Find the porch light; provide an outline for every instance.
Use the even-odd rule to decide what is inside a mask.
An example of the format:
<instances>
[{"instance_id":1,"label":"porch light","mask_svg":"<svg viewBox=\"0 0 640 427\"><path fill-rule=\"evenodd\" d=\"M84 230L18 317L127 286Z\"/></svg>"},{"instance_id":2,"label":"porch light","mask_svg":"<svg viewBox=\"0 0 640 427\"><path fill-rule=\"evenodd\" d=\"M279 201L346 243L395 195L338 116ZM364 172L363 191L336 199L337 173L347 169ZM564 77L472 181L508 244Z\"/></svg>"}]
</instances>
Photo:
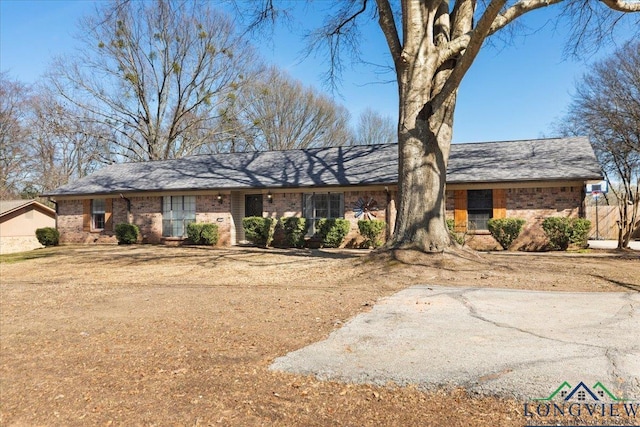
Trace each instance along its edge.
<instances>
[{"instance_id":1,"label":"porch light","mask_svg":"<svg viewBox=\"0 0 640 427\"><path fill-rule=\"evenodd\" d=\"M221 193L220 192L217 196L218 203L221 204L223 203L223 197Z\"/></svg>"},{"instance_id":2,"label":"porch light","mask_svg":"<svg viewBox=\"0 0 640 427\"><path fill-rule=\"evenodd\" d=\"M269 203L273 203L273 197L270 191L267 194L267 198Z\"/></svg>"}]
</instances>

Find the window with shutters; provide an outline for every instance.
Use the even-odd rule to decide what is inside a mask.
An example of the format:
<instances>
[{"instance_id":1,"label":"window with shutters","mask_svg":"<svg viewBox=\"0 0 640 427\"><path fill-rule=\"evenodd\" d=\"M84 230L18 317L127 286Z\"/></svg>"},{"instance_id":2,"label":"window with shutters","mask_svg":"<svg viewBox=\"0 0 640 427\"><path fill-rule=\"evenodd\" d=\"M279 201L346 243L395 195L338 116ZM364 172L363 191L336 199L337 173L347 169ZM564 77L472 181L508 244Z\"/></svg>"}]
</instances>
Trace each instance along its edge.
<instances>
[{"instance_id":1,"label":"window with shutters","mask_svg":"<svg viewBox=\"0 0 640 427\"><path fill-rule=\"evenodd\" d=\"M488 228L487 221L493 217L493 192L490 188L483 190L467 190L467 197L468 227L472 230L487 230Z\"/></svg>"},{"instance_id":2,"label":"window with shutters","mask_svg":"<svg viewBox=\"0 0 640 427\"><path fill-rule=\"evenodd\" d=\"M308 229L308 233L312 235L316 231L315 227L317 220L324 218L344 218L344 193L313 193L311 194L303 194L303 215L307 220L309 226Z\"/></svg>"},{"instance_id":3,"label":"window with shutters","mask_svg":"<svg viewBox=\"0 0 640 427\"><path fill-rule=\"evenodd\" d=\"M165 196L163 199L163 237L185 237L188 224L196 221L195 196Z\"/></svg>"},{"instance_id":4,"label":"window with shutters","mask_svg":"<svg viewBox=\"0 0 640 427\"><path fill-rule=\"evenodd\" d=\"M94 230L101 230L105 228L106 207L106 203L105 199L93 199L91 202L91 228Z\"/></svg>"}]
</instances>

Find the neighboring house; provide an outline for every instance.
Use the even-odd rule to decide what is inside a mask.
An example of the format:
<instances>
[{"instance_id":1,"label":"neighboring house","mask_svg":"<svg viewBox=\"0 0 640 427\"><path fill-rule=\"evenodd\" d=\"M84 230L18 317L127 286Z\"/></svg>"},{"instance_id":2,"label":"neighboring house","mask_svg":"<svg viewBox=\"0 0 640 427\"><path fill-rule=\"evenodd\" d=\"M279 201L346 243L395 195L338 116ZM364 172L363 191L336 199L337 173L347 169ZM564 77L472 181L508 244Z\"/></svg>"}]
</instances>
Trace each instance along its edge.
<instances>
[{"instance_id":1,"label":"neighboring house","mask_svg":"<svg viewBox=\"0 0 640 427\"><path fill-rule=\"evenodd\" d=\"M2 200L0 203L0 254L12 253L30 250L42 247L35 235L36 229L46 227L56 227L56 215L55 210L45 205L34 200Z\"/></svg>"},{"instance_id":2,"label":"neighboring house","mask_svg":"<svg viewBox=\"0 0 640 427\"><path fill-rule=\"evenodd\" d=\"M368 216L387 221L387 234L392 232L397 194L398 153L397 144L339 147L296 150L202 155L173 160L110 165L91 175L46 194L58 203L58 225L62 242L93 242L114 241L113 230L116 223L130 222L140 226L143 242L155 243L181 241L189 221L218 223L221 236L219 245L234 245L245 241L241 218L254 215L271 217L304 216L313 223L322 217L338 217L350 219L352 226L346 245L358 245L357 220ZM452 144L447 177L447 217L455 219L456 229L477 235L480 245L495 245L495 241L486 238L486 222L489 218L518 217L526 219L528 232L535 231L545 216L583 216L586 183L601 180L602 175L588 138L572 138L463 144Z\"/></svg>"}]
</instances>

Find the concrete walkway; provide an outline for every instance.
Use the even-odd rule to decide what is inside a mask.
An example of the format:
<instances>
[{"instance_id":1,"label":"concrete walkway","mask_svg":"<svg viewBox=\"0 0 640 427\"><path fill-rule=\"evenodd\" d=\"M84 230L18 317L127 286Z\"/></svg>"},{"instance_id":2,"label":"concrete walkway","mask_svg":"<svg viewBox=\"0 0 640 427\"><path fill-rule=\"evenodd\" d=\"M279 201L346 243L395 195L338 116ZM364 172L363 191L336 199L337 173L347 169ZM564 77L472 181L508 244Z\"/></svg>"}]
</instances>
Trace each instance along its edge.
<instances>
[{"instance_id":1,"label":"concrete walkway","mask_svg":"<svg viewBox=\"0 0 640 427\"><path fill-rule=\"evenodd\" d=\"M617 249L617 240L588 240L589 248L596 249ZM640 241L632 240L629 244L629 249L640 251Z\"/></svg>"},{"instance_id":2,"label":"concrete walkway","mask_svg":"<svg viewBox=\"0 0 640 427\"><path fill-rule=\"evenodd\" d=\"M316 343L275 360L271 369L311 375L324 379L385 385L390 381L401 385L414 384L424 389L461 386L473 392L523 399L545 398L565 382L575 386L581 382L592 386L599 382L618 397L640 400L640 293L570 293L488 289L415 286L382 300L369 312L357 316L329 336L327 340Z\"/></svg>"}]
</instances>

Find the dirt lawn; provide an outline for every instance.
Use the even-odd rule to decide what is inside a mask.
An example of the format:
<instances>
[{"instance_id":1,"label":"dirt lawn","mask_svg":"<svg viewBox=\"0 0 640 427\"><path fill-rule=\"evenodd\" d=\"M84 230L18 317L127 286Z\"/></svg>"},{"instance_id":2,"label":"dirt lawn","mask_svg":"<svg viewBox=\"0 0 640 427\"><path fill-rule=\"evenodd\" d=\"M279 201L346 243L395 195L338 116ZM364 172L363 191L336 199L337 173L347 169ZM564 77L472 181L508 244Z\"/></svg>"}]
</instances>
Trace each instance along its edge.
<instances>
[{"instance_id":1,"label":"dirt lawn","mask_svg":"<svg viewBox=\"0 0 640 427\"><path fill-rule=\"evenodd\" d=\"M618 253L599 251L577 254L501 254L428 256L414 253L400 253L393 256L354 251L265 250L246 248L223 250L150 246L74 246L40 250L17 256L0 256L0 425L321 425L522 426L536 421L524 417L522 402L467 394L463 389L421 391L413 387L355 385L320 381L314 378L269 371L273 359L322 339L357 314L370 309L377 299L414 284L491 287L562 291L619 292L640 292L640 259L638 252Z\"/></svg>"}]
</instances>

